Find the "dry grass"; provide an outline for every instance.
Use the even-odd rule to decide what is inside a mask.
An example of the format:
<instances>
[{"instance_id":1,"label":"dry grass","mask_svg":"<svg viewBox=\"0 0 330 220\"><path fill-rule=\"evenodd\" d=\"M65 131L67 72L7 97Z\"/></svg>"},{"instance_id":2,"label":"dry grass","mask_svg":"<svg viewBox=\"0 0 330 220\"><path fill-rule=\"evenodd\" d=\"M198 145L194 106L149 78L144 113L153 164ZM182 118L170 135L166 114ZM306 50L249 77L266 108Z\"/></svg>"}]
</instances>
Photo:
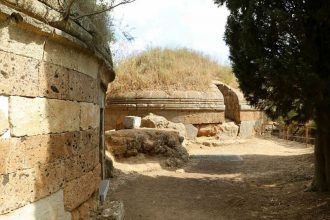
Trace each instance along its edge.
<instances>
[{"instance_id":1,"label":"dry grass","mask_svg":"<svg viewBox=\"0 0 330 220\"><path fill-rule=\"evenodd\" d=\"M208 88L209 83L213 80L218 80L226 83L234 87L237 87L237 81L230 67L226 66L222 66L200 53L187 49L166 49L154 48L136 55L120 62L116 68L117 77L115 81L109 85L108 93L113 94L118 94L126 91L153 90L162 90L166 91L177 90L195 90L202 91Z\"/></svg>"}]
</instances>

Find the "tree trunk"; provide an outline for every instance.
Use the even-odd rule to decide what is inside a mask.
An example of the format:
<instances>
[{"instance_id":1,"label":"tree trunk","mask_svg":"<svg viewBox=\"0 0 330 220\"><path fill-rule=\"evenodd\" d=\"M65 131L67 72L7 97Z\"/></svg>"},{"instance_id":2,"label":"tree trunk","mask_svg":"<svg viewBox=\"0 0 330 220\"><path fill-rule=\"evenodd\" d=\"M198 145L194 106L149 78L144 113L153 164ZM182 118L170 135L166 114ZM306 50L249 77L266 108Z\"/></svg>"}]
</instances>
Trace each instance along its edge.
<instances>
[{"instance_id":1,"label":"tree trunk","mask_svg":"<svg viewBox=\"0 0 330 220\"><path fill-rule=\"evenodd\" d=\"M330 191L330 131L329 131L323 127L318 127L317 136L315 146L315 170L314 177L311 188L312 191Z\"/></svg>"}]
</instances>

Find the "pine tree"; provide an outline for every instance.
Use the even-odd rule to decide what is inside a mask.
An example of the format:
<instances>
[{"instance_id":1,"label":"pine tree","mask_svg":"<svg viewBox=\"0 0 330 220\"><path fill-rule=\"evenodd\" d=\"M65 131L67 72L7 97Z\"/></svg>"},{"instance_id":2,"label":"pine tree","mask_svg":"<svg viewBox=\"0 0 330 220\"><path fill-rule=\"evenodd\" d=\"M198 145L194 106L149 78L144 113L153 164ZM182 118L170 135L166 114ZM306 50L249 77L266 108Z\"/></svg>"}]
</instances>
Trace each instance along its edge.
<instances>
[{"instance_id":1,"label":"pine tree","mask_svg":"<svg viewBox=\"0 0 330 220\"><path fill-rule=\"evenodd\" d=\"M312 185L312 190L323 191L330 190L330 1L309 0L215 0L215 4L220 5L226 4L230 12L227 23L225 37L226 43L229 45L233 70L238 79L240 86L247 100L252 104L266 111L270 117L275 118L283 115L287 119L302 122L313 119L317 126L317 138L315 146L315 173Z\"/></svg>"}]
</instances>

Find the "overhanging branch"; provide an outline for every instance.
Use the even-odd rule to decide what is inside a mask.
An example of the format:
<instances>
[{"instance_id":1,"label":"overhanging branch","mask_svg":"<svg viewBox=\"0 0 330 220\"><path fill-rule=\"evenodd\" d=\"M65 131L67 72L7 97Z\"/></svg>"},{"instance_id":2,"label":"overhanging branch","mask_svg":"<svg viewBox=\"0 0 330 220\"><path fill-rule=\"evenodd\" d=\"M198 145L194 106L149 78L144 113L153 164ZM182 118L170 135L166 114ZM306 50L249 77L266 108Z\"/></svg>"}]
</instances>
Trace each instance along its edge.
<instances>
[{"instance_id":1,"label":"overhanging branch","mask_svg":"<svg viewBox=\"0 0 330 220\"><path fill-rule=\"evenodd\" d=\"M137 0L124 0L116 4L112 4L109 6L101 10L86 14L79 16L75 18L72 19L74 20L78 20L84 17L94 16L95 15L100 14L105 12L110 11L117 7L121 5L128 4L133 2ZM71 0L74 1L76 0Z\"/></svg>"}]
</instances>

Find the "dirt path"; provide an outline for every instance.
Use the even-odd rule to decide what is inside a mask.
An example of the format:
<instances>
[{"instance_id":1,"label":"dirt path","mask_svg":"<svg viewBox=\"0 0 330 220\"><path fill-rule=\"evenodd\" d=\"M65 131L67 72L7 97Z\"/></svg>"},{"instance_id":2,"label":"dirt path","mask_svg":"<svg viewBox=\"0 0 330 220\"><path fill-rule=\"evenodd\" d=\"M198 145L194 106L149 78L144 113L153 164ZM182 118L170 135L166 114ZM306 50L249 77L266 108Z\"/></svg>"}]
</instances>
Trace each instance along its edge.
<instances>
[{"instance_id":1,"label":"dirt path","mask_svg":"<svg viewBox=\"0 0 330 220\"><path fill-rule=\"evenodd\" d=\"M311 180L313 171L313 163L312 147L307 148L301 144L279 140L252 139L240 144L233 144L214 148L204 147L199 144L190 144L187 149L191 155L216 155L233 154L242 156L243 161L222 161L213 156L205 157L201 160L193 159L181 169L175 170L165 170L155 161L151 161L146 165L141 161L136 160L136 166L132 163L130 169L128 165L116 164L117 168L122 170L112 181L109 200L123 200L125 208L125 215L127 220L190 219L220 219L228 220L235 219L330 219L330 195L306 192L304 191ZM137 172L132 172L135 168Z\"/></svg>"}]
</instances>

